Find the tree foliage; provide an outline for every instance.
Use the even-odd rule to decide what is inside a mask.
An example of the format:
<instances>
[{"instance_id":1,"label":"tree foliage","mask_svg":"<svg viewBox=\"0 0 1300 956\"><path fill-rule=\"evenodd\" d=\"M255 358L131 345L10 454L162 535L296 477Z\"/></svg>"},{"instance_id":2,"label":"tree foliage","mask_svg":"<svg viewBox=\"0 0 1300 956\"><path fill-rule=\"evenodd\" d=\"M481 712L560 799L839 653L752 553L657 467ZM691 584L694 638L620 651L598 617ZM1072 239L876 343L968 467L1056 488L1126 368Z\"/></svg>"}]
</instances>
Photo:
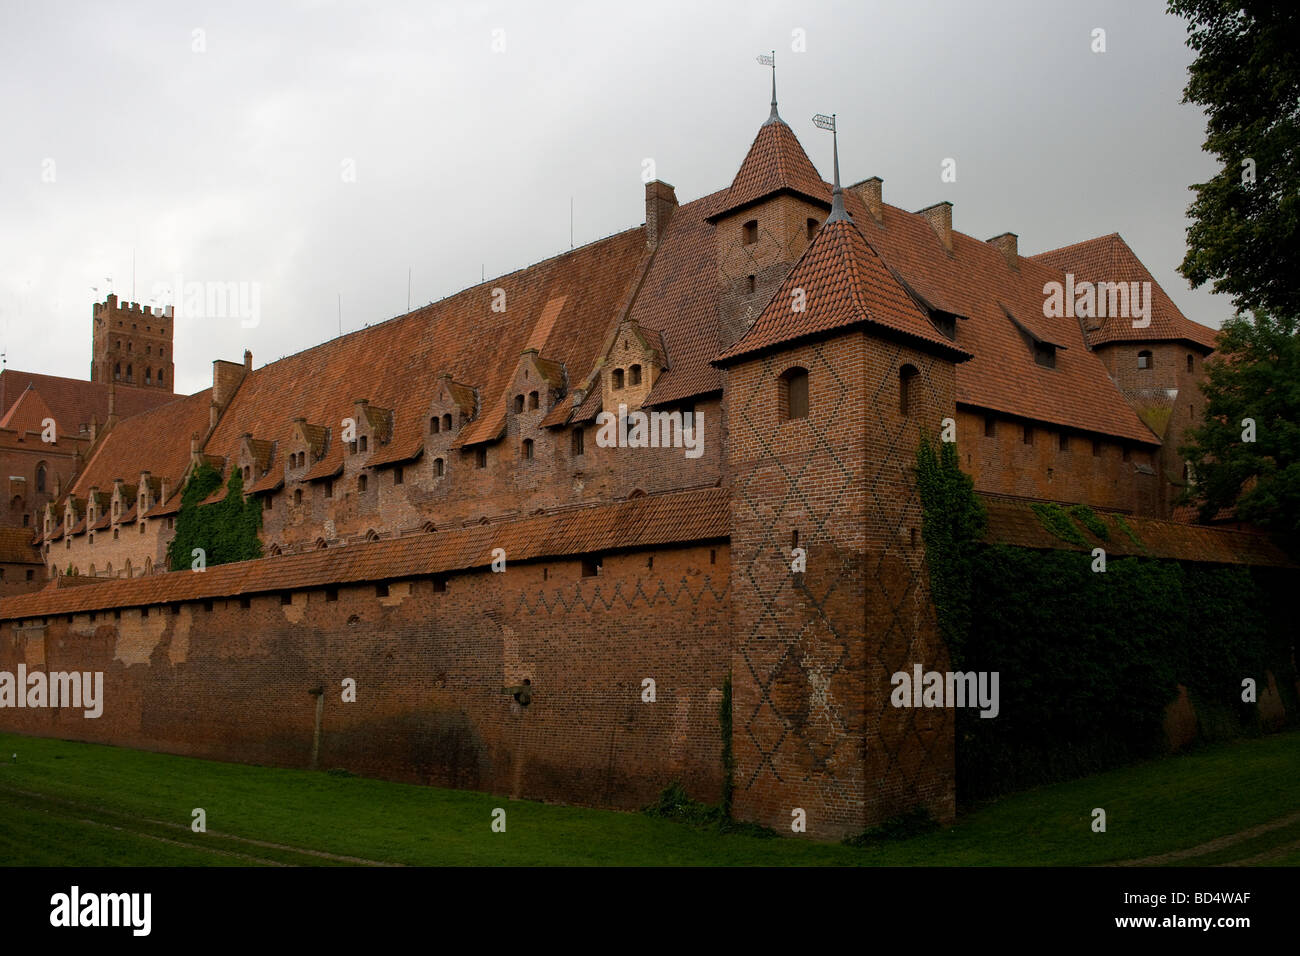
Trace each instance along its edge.
<instances>
[{"instance_id":1,"label":"tree foliage","mask_svg":"<svg viewBox=\"0 0 1300 956\"><path fill-rule=\"evenodd\" d=\"M261 526L261 509L256 499L245 500L241 470L235 467L227 484L225 498L208 504L201 503L221 484L220 473L205 463L192 473L182 493L182 504L176 520L176 535L168 549L169 566L173 570L186 570L192 567L194 549L203 549L206 566L215 565L261 557L262 549L258 532Z\"/></svg>"},{"instance_id":2,"label":"tree foliage","mask_svg":"<svg viewBox=\"0 0 1300 956\"><path fill-rule=\"evenodd\" d=\"M1196 287L1212 281L1214 291L1230 294L1239 311L1261 310L1276 315L1300 316L1300 285L1294 280L1300 269L1300 71L1300 5L1278 2L1207 0L1170 0L1167 10L1188 20L1188 46L1198 54L1190 67L1183 102L1202 106L1207 112L1207 136L1203 149L1219 158L1220 172L1210 180L1192 187L1197 197L1189 208L1188 251L1179 271Z\"/></svg>"},{"instance_id":3,"label":"tree foliage","mask_svg":"<svg viewBox=\"0 0 1300 956\"><path fill-rule=\"evenodd\" d=\"M1238 517L1287 536L1291 541L1300 531L1300 337L1295 319L1277 320L1258 313L1253 320L1238 315L1224 325L1217 359L1207 364L1207 380L1201 387L1207 399L1203 423L1188 430L1180 452L1192 466L1196 485L1188 489L1187 500L1200 503L1202 520L1209 520L1221 508L1236 506Z\"/></svg>"}]
</instances>

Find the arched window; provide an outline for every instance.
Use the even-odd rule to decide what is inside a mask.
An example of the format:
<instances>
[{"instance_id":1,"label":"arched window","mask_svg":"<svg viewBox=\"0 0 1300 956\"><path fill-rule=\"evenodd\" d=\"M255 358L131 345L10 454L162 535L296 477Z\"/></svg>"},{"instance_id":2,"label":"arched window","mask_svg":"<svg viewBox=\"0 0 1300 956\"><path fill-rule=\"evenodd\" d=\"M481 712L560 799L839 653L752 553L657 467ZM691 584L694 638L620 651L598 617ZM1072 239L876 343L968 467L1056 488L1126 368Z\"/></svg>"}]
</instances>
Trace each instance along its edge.
<instances>
[{"instance_id":1,"label":"arched window","mask_svg":"<svg viewBox=\"0 0 1300 956\"><path fill-rule=\"evenodd\" d=\"M905 417L911 414L914 400L914 380L919 373L915 367L909 364L901 367L899 374L899 406L900 414Z\"/></svg>"},{"instance_id":2,"label":"arched window","mask_svg":"<svg viewBox=\"0 0 1300 956\"><path fill-rule=\"evenodd\" d=\"M245 484L251 483L252 474L251 467L246 465L243 469L243 473L242 477Z\"/></svg>"},{"instance_id":3,"label":"arched window","mask_svg":"<svg viewBox=\"0 0 1300 956\"><path fill-rule=\"evenodd\" d=\"M513 410L516 415L524 411L524 396L520 394L514 397L513 404Z\"/></svg>"},{"instance_id":4,"label":"arched window","mask_svg":"<svg viewBox=\"0 0 1300 956\"><path fill-rule=\"evenodd\" d=\"M641 384L642 369L639 364L633 364L628 371L628 380L630 385L635 386Z\"/></svg>"},{"instance_id":5,"label":"arched window","mask_svg":"<svg viewBox=\"0 0 1300 956\"><path fill-rule=\"evenodd\" d=\"M365 493L367 489L367 476L364 474L358 476L358 493Z\"/></svg>"},{"instance_id":6,"label":"arched window","mask_svg":"<svg viewBox=\"0 0 1300 956\"><path fill-rule=\"evenodd\" d=\"M326 540L322 538L318 538L315 543L315 548L318 550L323 550L327 548L327 544Z\"/></svg>"},{"instance_id":7,"label":"arched window","mask_svg":"<svg viewBox=\"0 0 1300 956\"><path fill-rule=\"evenodd\" d=\"M133 351L133 343L130 341L128 341L127 346L127 352L129 353Z\"/></svg>"},{"instance_id":8,"label":"arched window","mask_svg":"<svg viewBox=\"0 0 1300 956\"><path fill-rule=\"evenodd\" d=\"M134 382L133 371L133 365L128 364L126 371L126 382Z\"/></svg>"},{"instance_id":9,"label":"arched window","mask_svg":"<svg viewBox=\"0 0 1300 956\"><path fill-rule=\"evenodd\" d=\"M164 370L160 368L157 373L157 383L160 385L164 384L165 380L165 374Z\"/></svg>"},{"instance_id":10,"label":"arched window","mask_svg":"<svg viewBox=\"0 0 1300 956\"><path fill-rule=\"evenodd\" d=\"M750 273L747 277L747 293L753 293L756 291L756 276Z\"/></svg>"},{"instance_id":11,"label":"arched window","mask_svg":"<svg viewBox=\"0 0 1300 956\"><path fill-rule=\"evenodd\" d=\"M781 375L781 411L785 420L789 420L807 418L809 413L809 381L807 369L793 366Z\"/></svg>"},{"instance_id":12,"label":"arched window","mask_svg":"<svg viewBox=\"0 0 1300 956\"><path fill-rule=\"evenodd\" d=\"M434 472L435 476L440 478L444 476L445 472L445 464L443 458L439 458L434 460Z\"/></svg>"},{"instance_id":13,"label":"arched window","mask_svg":"<svg viewBox=\"0 0 1300 956\"><path fill-rule=\"evenodd\" d=\"M621 369L614 369L612 372L612 388L617 390L624 388L624 371Z\"/></svg>"},{"instance_id":14,"label":"arched window","mask_svg":"<svg viewBox=\"0 0 1300 956\"><path fill-rule=\"evenodd\" d=\"M366 542L375 542L381 539L376 530L370 529L366 534Z\"/></svg>"},{"instance_id":15,"label":"arched window","mask_svg":"<svg viewBox=\"0 0 1300 956\"><path fill-rule=\"evenodd\" d=\"M21 495L15 495L11 500L10 508L13 512L21 511L23 506L23 500Z\"/></svg>"},{"instance_id":16,"label":"arched window","mask_svg":"<svg viewBox=\"0 0 1300 956\"><path fill-rule=\"evenodd\" d=\"M146 367L144 374L144 382L147 386L152 384L152 370Z\"/></svg>"},{"instance_id":17,"label":"arched window","mask_svg":"<svg viewBox=\"0 0 1300 956\"><path fill-rule=\"evenodd\" d=\"M1151 369L1153 366L1152 357L1152 352L1148 350L1143 350L1138 352L1137 361L1137 369Z\"/></svg>"},{"instance_id":18,"label":"arched window","mask_svg":"<svg viewBox=\"0 0 1300 956\"><path fill-rule=\"evenodd\" d=\"M744 223L742 227L742 236L744 244L751 244L756 242L758 237L758 225L757 220L751 220Z\"/></svg>"},{"instance_id":19,"label":"arched window","mask_svg":"<svg viewBox=\"0 0 1300 956\"><path fill-rule=\"evenodd\" d=\"M124 576L128 579L132 578L133 574L132 564L129 558L125 561L124 570Z\"/></svg>"},{"instance_id":20,"label":"arched window","mask_svg":"<svg viewBox=\"0 0 1300 956\"><path fill-rule=\"evenodd\" d=\"M46 470L46 466L44 462L40 462L37 466L35 474L35 485L37 493L42 493L46 491L47 474Z\"/></svg>"},{"instance_id":21,"label":"arched window","mask_svg":"<svg viewBox=\"0 0 1300 956\"><path fill-rule=\"evenodd\" d=\"M424 533L433 533L437 530L433 522L429 521L423 523L422 529Z\"/></svg>"},{"instance_id":22,"label":"arched window","mask_svg":"<svg viewBox=\"0 0 1300 956\"><path fill-rule=\"evenodd\" d=\"M451 413L448 413L443 415L442 426L444 431L451 431L453 426Z\"/></svg>"},{"instance_id":23,"label":"arched window","mask_svg":"<svg viewBox=\"0 0 1300 956\"><path fill-rule=\"evenodd\" d=\"M114 380L120 381L122 377L122 371L120 363L116 363L114 370Z\"/></svg>"},{"instance_id":24,"label":"arched window","mask_svg":"<svg viewBox=\"0 0 1300 956\"><path fill-rule=\"evenodd\" d=\"M524 460L529 461L533 460L534 454L534 441L531 439L525 439L522 444L522 455Z\"/></svg>"},{"instance_id":25,"label":"arched window","mask_svg":"<svg viewBox=\"0 0 1300 956\"><path fill-rule=\"evenodd\" d=\"M277 544L273 543L268 550L268 556L276 556L281 555L282 551L281 547Z\"/></svg>"},{"instance_id":26,"label":"arched window","mask_svg":"<svg viewBox=\"0 0 1300 956\"><path fill-rule=\"evenodd\" d=\"M431 434L438 434L440 431L440 421L439 417L435 415L429 420L429 430Z\"/></svg>"},{"instance_id":27,"label":"arched window","mask_svg":"<svg viewBox=\"0 0 1300 956\"><path fill-rule=\"evenodd\" d=\"M536 391L531 391L528 396L528 409L533 410L539 408L539 393Z\"/></svg>"},{"instance_id":28,"label":"arched window","mask_svg":"<svg viewBox=\"0 0 1300 956\"><path fill-rule=\"evenodd\" d=\"M151 557L146 556L143 572L145 576L152 574L153 570L153 566Z\"/></svg>"}]
</instances>

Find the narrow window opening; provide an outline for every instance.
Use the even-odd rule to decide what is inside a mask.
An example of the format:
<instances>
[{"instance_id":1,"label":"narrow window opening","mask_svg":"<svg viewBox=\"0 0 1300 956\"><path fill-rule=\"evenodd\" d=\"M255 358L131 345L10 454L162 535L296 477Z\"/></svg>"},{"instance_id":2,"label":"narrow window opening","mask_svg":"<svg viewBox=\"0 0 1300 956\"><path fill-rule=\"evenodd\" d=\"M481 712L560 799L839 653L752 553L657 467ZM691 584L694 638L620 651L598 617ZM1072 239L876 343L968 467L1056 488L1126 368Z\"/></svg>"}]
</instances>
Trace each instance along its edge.
<instances>
[{"instance_id":1,"label":"narrow window opening","mask_svg":"<svg viewBox=\"0 0 1300 956\"><path fill-rule=\"evenodd\" d=\"M744 244L748 245L756 242L758 237L758 224L756 220L750 220L743 224L742 231L742 236Z\"/></svg>"},{"instance_id":2,"label":"narrow window opening","mask_svg":"<svg viewBox=\"0 0 1300 956\"><path fill-rule=\"evenodd\" d=\"M571 452L574 457L584 455L584 431L579 425L571 432Z\"/></svg>"},{"instance_id":3,"label":"narrow window opening","mask_svg":"<svg viewBox=\"0 0 1300 956\"><path fill-rule=\"evenodd\" d=\"M1137 369L1150 369L1153 367L1152 358L1152 352L1148 350L1143 350L1138 352L1137 361Z\"/></svg>"},{"instance_id":4,"label":"narrow window opening","mask_svg":"<svg viewBox=\"0 0 1300 956\"><path fill-rule=\"evenodd\" d=\"M909 364L902 367L899 373L899 404L900 414L905 418L913 412L914 394L914 380L919 373L915 367Z\"/></svg>"}]
</instances>

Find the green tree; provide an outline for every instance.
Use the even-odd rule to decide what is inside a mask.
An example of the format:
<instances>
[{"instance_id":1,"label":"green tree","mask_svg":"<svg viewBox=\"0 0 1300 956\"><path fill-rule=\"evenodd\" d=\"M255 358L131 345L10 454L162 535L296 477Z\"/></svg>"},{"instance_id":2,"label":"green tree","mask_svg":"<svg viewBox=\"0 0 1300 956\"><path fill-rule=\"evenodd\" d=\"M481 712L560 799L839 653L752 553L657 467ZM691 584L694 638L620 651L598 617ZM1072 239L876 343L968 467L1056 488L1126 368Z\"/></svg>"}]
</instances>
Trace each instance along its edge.
<instances>
[{"instance_id":1,"label":"green tree","mask_svg":"<svg viewBox=\"0 0 1300 956\"><path fill-rule=\"evenodd\" d=\"M1222 167L1216 177L1192 187L1197 197L1189 209L1188 250L1179 271L1195 288L1212 281L1214 291L1231 295L1238 311L1265 311L1272 315L1300 315L1300 213L1300 25L1300 5L1256 0L1170 0L1167 10L1188 20L1188 46L1198 54L1190 67L1183 102L1202 106L1207 112L1207 137L1203 148L1217 157Z\"/></svg>"},{"instance_id":2,"label":"green tree","mask_svg":"<svg viewBox=\"0 0 1300 956\"><path fill-rule=\"evenodd\" d=\"M1224 324L1217 359L1207 364L1207 380L1201 387L1208 400L1202 425L1187 430L1180 452L1192 466L1195 484L1187 489L1184 500L1199 503L1202 520L1209 520L1221 508L1236 507L1238 517L1287 536L1300 535L1300 340L1295 319L1274 319L1260 312L1251 320L1239 314Z\"/></svg>"}]
</instances>

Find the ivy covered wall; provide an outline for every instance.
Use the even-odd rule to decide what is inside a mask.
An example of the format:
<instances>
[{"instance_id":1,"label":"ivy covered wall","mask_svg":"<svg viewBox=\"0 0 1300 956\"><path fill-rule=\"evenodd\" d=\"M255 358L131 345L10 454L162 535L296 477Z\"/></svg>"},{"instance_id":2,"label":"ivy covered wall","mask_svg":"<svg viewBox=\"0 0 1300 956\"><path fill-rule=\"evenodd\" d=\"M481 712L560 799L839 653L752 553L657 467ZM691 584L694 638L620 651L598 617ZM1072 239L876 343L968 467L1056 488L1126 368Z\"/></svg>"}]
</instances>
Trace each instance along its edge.
<instances>
[{"instance_id":1,"label":"ivy covered wall","mask_svg":"<svg viewBox=\"0 0 1300 956\"><path fill-rule=\"evenodd\" d=\"M242 474L238 468L232 469L224 499L206 504L202 503L221 485L221 475L205 463L192 472L183 490L181 507L176 520L176 534L168 549L168 562L171 570L190 570L194 565L194 549L202 549L205 564L209 566L262 557L262 548L258 533L261 526L261 508L258 499L244 499Z\"/></svg>"},{"instance_id":2,"label":"ivy covered wall","mask_svg":"<svg viewBox=\"0 0 1300 956\"><path fill-rule=\"evenodd\" d=\"M1290 722L1298 713L1293 631L1284 618L1285 595L1297 584L1293 572L1142 557L1112 557L1100 573L1090 552L1029 549L985 542L985 512L950 443L936 450L927 444L918 451L918 478L933 599L955 670L1000 672L1000 712L994 719L981 718L976 709L959 709L956 718L958 799L967 802L998 793L1089 773L1166 751L1163 715L1184 684L1196 711L1202 740L1261 731L1258 705L1242 702L1242 679L1250 677L1262 692L1272 671ZM1068 542L1101 521L1090 512L1048 506L1034 509L1043 526Z\"/></svg>"}]
</instances>

